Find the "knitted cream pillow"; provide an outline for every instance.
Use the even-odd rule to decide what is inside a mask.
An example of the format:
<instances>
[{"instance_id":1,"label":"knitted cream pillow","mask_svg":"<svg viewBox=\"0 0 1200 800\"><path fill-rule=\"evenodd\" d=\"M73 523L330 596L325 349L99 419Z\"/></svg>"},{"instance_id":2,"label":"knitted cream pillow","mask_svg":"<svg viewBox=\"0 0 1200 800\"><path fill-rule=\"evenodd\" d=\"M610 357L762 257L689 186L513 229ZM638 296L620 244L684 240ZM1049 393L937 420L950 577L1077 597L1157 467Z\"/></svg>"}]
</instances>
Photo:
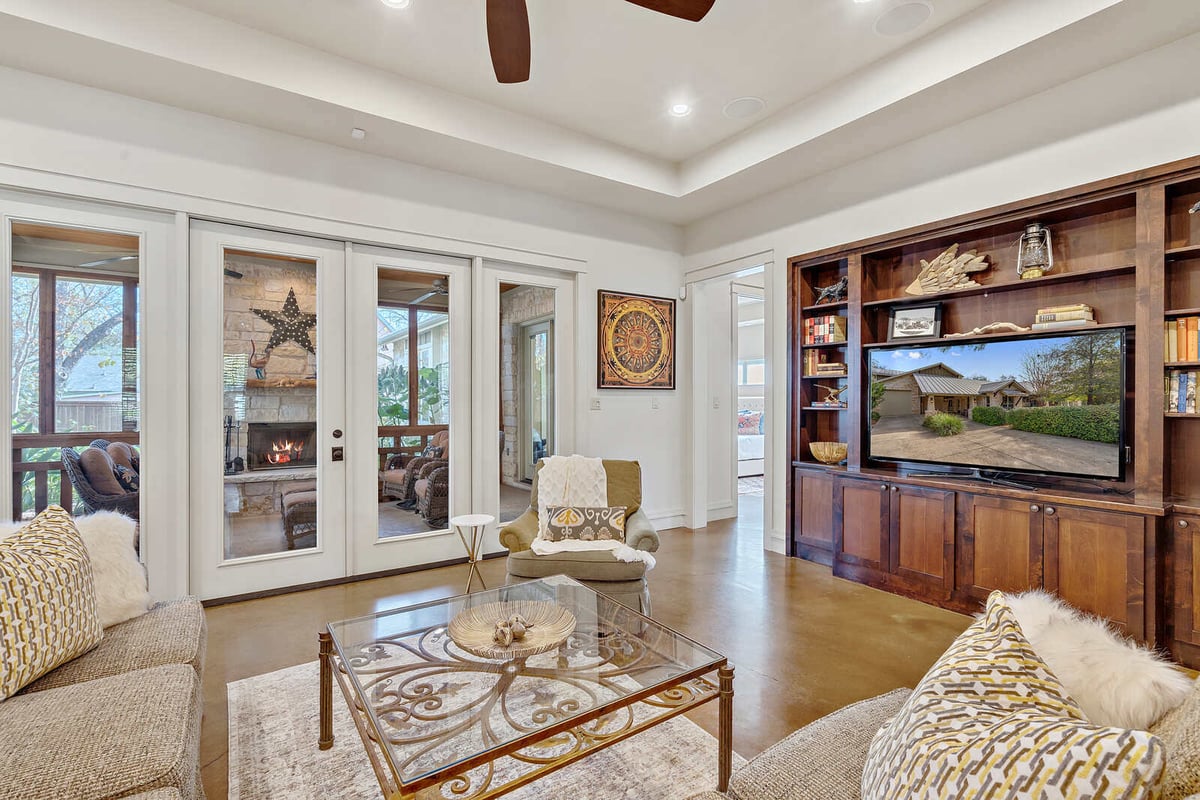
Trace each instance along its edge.
<instances>
[{"instance_id":1,"label":"knitted cream pillow","mask_svg":"<svg viewBox=\"0 0 1200 800\"><path fill-rule=\"evenodd\" d=\"M1002 593L992 592L985 614L960 635L921 681L894 718L884 724L871 743L862 780L863 800L934 798L1002 798L1051 797L1064 799L1117 798L1128 800L1157 798L1166 762L1163 742L1146 732L1091 725L1024 636Z\"/></svg>"},{"instance_id":2,"label":"knitted cream pillow","mask_svg":"<svg viewBox=\"0 0 1200 800\"><path fill-rule=\"evenodd\" d=\"M103 633L98 616L92 571L87 549L69 514L59 506L50 506L14 535L0 541L0 700L6 699L36 679L93 648L101 641Z\"/></svg>"}]
</instances>

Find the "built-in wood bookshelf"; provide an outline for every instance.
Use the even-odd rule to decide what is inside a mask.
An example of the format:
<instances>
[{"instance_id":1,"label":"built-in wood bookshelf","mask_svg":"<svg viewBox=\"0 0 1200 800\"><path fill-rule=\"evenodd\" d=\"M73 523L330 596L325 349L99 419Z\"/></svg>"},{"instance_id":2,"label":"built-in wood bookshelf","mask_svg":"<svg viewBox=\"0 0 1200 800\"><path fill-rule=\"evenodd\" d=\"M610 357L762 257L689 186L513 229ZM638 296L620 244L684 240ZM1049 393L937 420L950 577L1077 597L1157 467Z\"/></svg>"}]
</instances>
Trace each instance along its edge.
<instances>
[{"instance_id":1,"label":"built-in wood bookshelf","mask_svg":"<svg viewBox=\"0 0 1200 800\"><path fill-rule=\"evenodd\" d=\"M836 574L963 611L975 609L990 588L1044 587L1109 618L1131 635L1169 649L1181 662L1200 667L1200 469L1200 415L1166 408L1166 380L1174 371L1200 371L1200 360L1165 359L1165 323L1200 314L1200 213L1189 213L1200 200L1200 161L1198 157L789 259L789 552L832 565ZM874 349L888 344L889 317L898 308L941 303L941 335L966 332L999 321L1029 326L1040 308L1083 303L1091 307L1099 324L1081 330L1126 330L1126 476L1123 482L1088 483L1046 478L1034 490L1001 488L967 480L916 476L900 466L867 462L864 444L871 422L869 360ZM905 293L922 266L953 244L986 257L991 268L973 276L980 286L932 297ZM1017 273L1018 241L1027 223L1046 225L1053 233L1054 269L1038 279L1022 280ZM804 319L830 312L846 317L846 342L814 348L803 342ZM809 376L804 359L813 349L847 364L846 377ZM849 453L843 465L821 466L808 451L813 441L846 441ZM845 276L849 283L845 302L816 304L816 291ZM847 386L844 409L821 407L822 386ZM947 345L979 343L989 335L943 338Z\"/></svg>"}]
</instances>

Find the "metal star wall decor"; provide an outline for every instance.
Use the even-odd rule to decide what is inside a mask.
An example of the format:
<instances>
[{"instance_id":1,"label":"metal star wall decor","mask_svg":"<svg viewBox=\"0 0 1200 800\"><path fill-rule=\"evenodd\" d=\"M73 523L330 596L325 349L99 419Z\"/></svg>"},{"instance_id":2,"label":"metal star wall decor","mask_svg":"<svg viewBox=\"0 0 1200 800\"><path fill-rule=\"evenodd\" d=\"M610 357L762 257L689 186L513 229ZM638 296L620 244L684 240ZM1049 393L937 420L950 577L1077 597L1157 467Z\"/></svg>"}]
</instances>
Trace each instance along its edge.
<instances>
[{"instance_id":1,"label":"metal star wall decor","mask_svg":"<svg viewBox=\"0 0 1200 800\"><path fill-rule=\"evenodd\" d=\"M308 333L316 324L316 314L300 312L294 289L290 289L281 312L255 308L249 309L274 327L267 347L268 351L285 342L292 341L304 348L309 352L315 354L315 348Z\"/></svg>"}]
</instances>

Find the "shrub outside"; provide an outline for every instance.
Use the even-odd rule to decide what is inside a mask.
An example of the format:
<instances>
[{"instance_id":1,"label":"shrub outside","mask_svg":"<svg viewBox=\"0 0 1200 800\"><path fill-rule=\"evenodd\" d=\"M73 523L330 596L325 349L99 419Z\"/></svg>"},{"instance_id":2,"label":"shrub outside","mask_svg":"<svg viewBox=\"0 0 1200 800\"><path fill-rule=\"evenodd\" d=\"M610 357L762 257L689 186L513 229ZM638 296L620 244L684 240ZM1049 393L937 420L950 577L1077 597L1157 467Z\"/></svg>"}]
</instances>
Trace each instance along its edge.
<instances>
[{"instance_id":1,"label":"shrub outside","mask_svg":"<svg viewBox=\"0 0 1200 800\"><path fill-rule=\"evenodd\" d=\"M1118 404L1092 406L1057 406L1013 409L1007 413L1007 421L1014 429L1037 433L1105 443L1117 443L1119 438L1120 413Z\"/></svg>"},{"instance_id":2,"label":"shrub outside","mask_svg":"<svg viewBox=\"0 0 1200 800\"><path fill-rule=\"evenodd\" d=\"M1008 412L1004 408L996 406L976 406L971 413L971 417L973 421L984 425L995 426L1007 424L1007 418Z\"/></svg>"},{"instance_id":3,"label":"shrub outside","mask_svg":"<svg viewBox=\"0 0 1200 800\"><path fill-rule=\"evenodd\" d=\"M926 417L922 424L938 436L952 436L962 433L965 427L963 419L953 414L943 412L934 414Z\"/></svg>"}]
</instances>

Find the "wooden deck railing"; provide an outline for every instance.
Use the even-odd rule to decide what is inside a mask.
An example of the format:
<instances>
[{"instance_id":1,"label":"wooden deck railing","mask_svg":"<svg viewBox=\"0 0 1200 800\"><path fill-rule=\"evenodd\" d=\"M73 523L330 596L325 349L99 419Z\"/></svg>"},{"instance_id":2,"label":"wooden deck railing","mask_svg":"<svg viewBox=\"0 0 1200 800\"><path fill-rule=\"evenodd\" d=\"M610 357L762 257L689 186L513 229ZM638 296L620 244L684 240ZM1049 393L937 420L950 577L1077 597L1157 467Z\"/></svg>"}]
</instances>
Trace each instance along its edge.
<instances>
[{"instance_id":1,"label":"wooden deck railing","mask_svg":"<svg viewBox=\"0 0 1200 800\"><path fill-rule=\"evenodd\" d=\"M57 504L72 511L74 502L74 490L62 466L60 451L63 447L85 447L97 439L126 442L137 446L140 438L138 432L84 432L57 434L14 434L12 438L12 460L13 464L12 481L12 511L14 520L41 511L51 504ZM52 449L46 460L24 461L24 450L41 448ZM32 505L25 506L25 482L31 473L33 480L33 492ZM51 479L55 475L58 479L56 492Z\"/></svg>"}]
</instances>

